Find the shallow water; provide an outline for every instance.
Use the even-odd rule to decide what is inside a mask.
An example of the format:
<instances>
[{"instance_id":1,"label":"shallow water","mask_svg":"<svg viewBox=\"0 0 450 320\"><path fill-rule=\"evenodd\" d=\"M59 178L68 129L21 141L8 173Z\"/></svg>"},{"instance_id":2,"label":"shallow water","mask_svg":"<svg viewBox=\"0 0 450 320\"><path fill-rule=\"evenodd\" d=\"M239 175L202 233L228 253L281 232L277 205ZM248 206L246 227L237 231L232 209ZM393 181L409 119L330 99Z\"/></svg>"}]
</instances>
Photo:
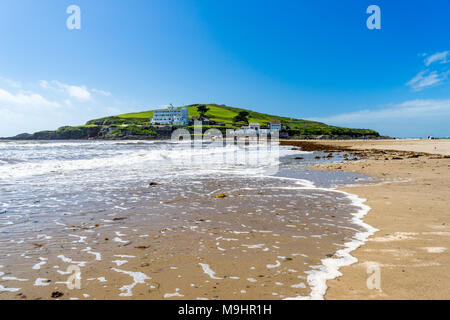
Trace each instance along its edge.
<instances>
[{"instance_id":1,"label":"shallow water","mask_svg":"<svg viewBox=\"0 0 450 320\"><path fill-rule=\"evenodd\" d=\"M310 273L320 267L321 259L331 256L365 228L355 223L353 214L361 209L348 196L326 188L341 184L368 181L368 177L352 174L311 171L306 168L313 163L341 160L338 153L334 159L314 159L321 153L304 153L285 147L267 149L259 146L210 145L194 150L190 144L175 144L163 142L116 141L68 142L0 142L0 230L0 298L14 296L14 292L27 292L27 296L49 298L49 291L66 287L68 265L76 265L81 269L83 282L81 290L66 291L66 297L89 298L143 297L150 298L179 297L190 298L281 298L309 295L311 288L306 279ZM107 274L108 282L88 280L102 278ZM226 198L215 198L219 193L226 193ZM301 161L293 159L300 154L305 158ZM212 280L221 282L210 289ZM158 290L154 289L154 281L158 281ZM134 278L131 288L125 287Z\"/></svg>"}]
</instances>

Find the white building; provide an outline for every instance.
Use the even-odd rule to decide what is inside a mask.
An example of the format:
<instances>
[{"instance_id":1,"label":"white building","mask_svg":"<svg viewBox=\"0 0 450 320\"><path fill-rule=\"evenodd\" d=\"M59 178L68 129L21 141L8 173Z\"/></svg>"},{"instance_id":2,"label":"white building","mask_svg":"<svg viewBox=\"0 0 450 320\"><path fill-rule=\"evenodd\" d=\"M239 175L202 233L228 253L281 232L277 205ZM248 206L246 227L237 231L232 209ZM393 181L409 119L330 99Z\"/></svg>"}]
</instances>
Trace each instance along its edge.
<instances>
[{"instance_id":1,"label":"white building","mask_svg":"<svg viewBox=\"0 0 450 320\"><path fill-rule=\"evenodd\" d=\"M282 126L280 121L269 121L268 124L269 131L280 131L282 130Z\"/></svg>"},{"instance_id":2,"label":"white building","mask_svg":"<svg viewBox=\"0 0 450 320\"><path fill-rule=\"evenodd\" d=\"M155 110L153 117L151 121L152 124L171 125L189 125L189 116L188 111L186 107L180 107L176 108L171 105L167 109L159 110Z\"/></svg>"},{"instance_id":3,"label":"white building","mask_svg":"<svg viewBox=\"0 0 450 320\"><path fill-rule=\"evenodd\" d=\"M255 130L258 135L260 132L260 123L249 123L249 129Z\"/></svg>"}]
</instances>

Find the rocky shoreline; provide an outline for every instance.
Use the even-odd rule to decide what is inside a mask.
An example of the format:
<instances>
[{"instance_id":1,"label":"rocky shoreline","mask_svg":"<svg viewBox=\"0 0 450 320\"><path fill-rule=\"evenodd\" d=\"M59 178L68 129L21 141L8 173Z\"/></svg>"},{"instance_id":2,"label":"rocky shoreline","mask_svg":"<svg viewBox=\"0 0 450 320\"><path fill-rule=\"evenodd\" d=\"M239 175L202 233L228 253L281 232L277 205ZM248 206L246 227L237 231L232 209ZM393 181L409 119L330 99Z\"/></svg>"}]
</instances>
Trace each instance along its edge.
<instances>
[{"instance_id":1,"label":"rocky shoreline","mask_svg":"<svg viewBox=\"0 0 450 320\"><path fill-rule=\"evenodd\" d=\"M323 140L325 142L300 140L282 140L279 145L287 145L295 147L303 151L318 151L331 153L336 152L348 152L347 156L344 155L345 160L360 160L364 159L385 160L399 160L424 157L431 157L431 159L441 159L450 158L450 156L446 155L433 154L425 152L415 151L391 150L382 150L367 148L362 150L351 146L346 146L344 141L340 141L340 143L330 144L330 140ZM353 140L347 140L351 143ZM349 157L353 155L353 158Z\"/></svg>"}]
</instances>

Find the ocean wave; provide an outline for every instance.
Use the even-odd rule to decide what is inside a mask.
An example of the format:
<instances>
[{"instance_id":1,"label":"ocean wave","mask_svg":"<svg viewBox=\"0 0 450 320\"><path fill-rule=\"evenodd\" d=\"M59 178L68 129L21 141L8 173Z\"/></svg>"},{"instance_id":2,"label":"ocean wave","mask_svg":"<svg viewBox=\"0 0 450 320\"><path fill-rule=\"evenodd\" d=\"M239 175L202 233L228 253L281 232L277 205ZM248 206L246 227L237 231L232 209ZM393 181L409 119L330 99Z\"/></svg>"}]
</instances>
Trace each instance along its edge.
<instances>
[{"instance_id":1,"label":"ocean wave","mask_svg":"<svg viewBox=\"0 0 450 320\"><path fill-rule=\"evenodd\" d=\"M154 170L168 170L172 167L180 167L202 169L209 171L228 169L230 172L237 171L244 174L243 169L250 168L275 166L279 164L279 158L291 154L298 154L299 151L292 151L288 148L282 147L271 149L266 149L255 146L243 147L234 145L218 146L211 146L201 149L196 149L184 144L176 144L170 146L166 144L149 149L135 148L123 151L119 145L124 143L115 143L110 145L115 147L107 150L99 150L97 157L94 149L87 155L88 159L81 159L55 160L54 157L61 157L70 158L72 151L75 155L85 151L81 148L76 150L65 150L59 154L50 153L46 156L50 159L39 160L31 159L30 161L22 160L18 163L8 163L0 166L0 179L5 180L9 178L20 178L51 173L66 173L78 170L110 169L119 167L123 171L138 166L140 170L145 165L152 166ZM99 142L96 146L101 145L105 142ZM55 143L50 145L54 147Z\"/></svg>"}]
</instances>

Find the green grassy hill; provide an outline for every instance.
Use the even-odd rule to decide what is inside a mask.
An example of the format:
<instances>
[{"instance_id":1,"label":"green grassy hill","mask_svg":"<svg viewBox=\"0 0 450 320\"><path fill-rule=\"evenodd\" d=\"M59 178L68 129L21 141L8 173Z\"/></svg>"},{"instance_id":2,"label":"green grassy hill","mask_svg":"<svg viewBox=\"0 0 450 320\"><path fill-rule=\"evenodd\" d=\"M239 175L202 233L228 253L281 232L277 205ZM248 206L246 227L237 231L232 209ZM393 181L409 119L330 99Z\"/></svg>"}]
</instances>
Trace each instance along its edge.
<instances>
[{"instance_id":1,"label":"green grassy hill","mask_svg":"<svg viewBox=\"0 0 450 320\"><path fill-rule=\"evenodd\" d=\"M364 136L375 137L379 136L378 132L368 129L354 129L332 126L319 122L305 120L266 114L244 109L231 107L225 105L209 104L206 106L210 109L206 114L216 125L225 124L226 127L237 128L233 123L233 119L239 112L244 111L249 112L249 122L259 122L262 126L266 125L268 121L279 120L286 128L290 136L307 137L323 136L336 137L359 137ZM131 124L150 125L150 120L153 116L153 111L143 111L145 112L130 113L88 121L86 125L103 125L126 124ZM189 117L199 116L197 109L198 104L188 106Z\"/></svg>"}]
</instances>

